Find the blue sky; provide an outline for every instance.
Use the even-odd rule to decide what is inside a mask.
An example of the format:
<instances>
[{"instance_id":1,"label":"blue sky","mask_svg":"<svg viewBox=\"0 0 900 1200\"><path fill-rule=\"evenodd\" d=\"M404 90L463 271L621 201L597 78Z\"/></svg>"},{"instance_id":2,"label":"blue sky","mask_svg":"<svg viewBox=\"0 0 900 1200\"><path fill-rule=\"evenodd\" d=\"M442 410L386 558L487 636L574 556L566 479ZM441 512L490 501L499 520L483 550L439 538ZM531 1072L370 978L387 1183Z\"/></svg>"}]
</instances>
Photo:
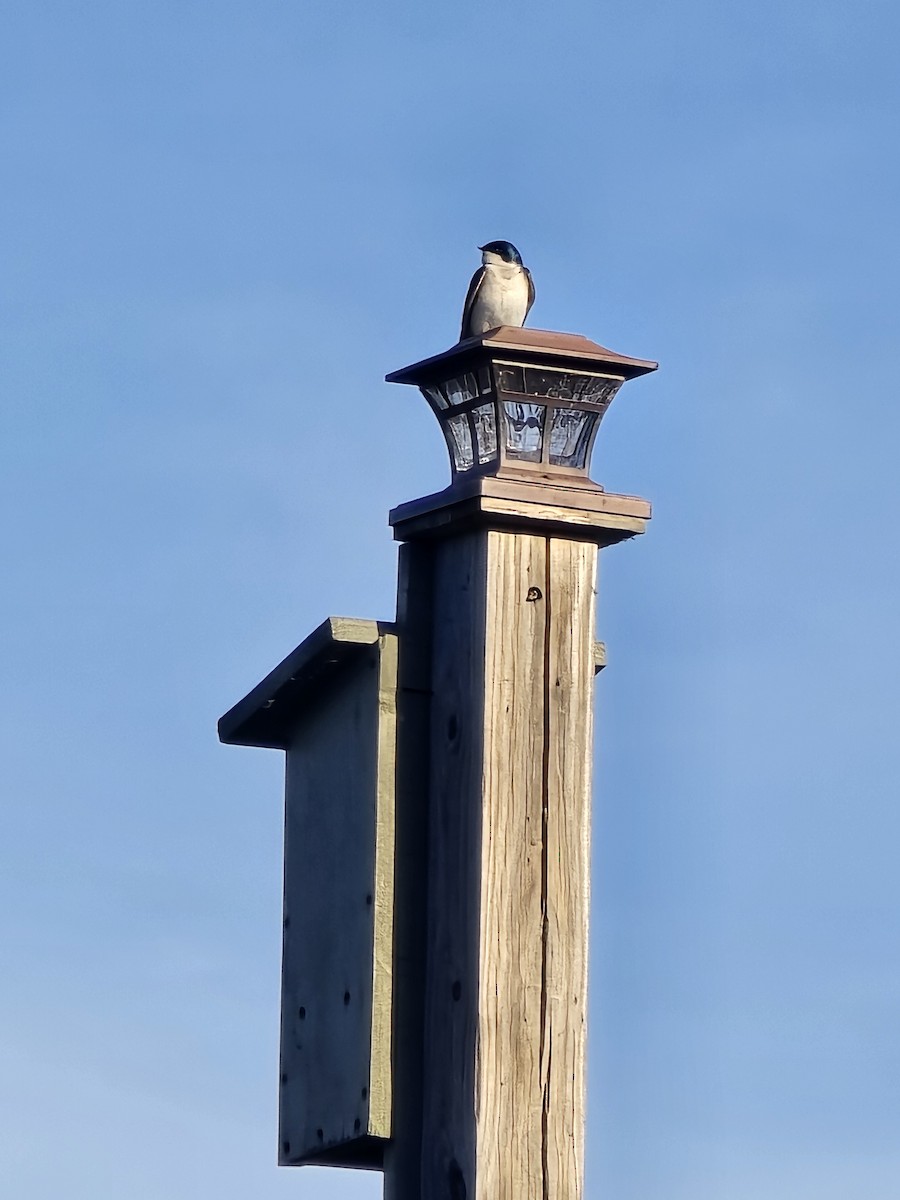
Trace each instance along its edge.
<instances>
[{"instance_id":1,"label":"blue sky","mask_svg":"<svg viewBox=\"0 0 900 1200\"><path fill-rule=\"evenodd\" d=\"M214 721L327 614L392 617L396 562L386 511L447 482L445 454L434 419L414 392L381 383L384 373L453 343L477 243L500 236L517 242L537 280L533 325L584 333L624 353L661 360L659 375L626 386L604 421L593 472L608 488L649 496L656 510L647 536L603 555L599 624L611 664L599 681L587 1194L636 1200L894 1200L900 1191L900 814L897 405L900 178L896 6L886 2L545 4L365 5L123 0L82 3L4 4L0 91L4 183L0 192L0 454L3 662L0 733L7 800L0 818L0 1170L11 1197L170 1200L207 1195L373 1200L377 1176L275 1168L281 756L218 746Z\"/></svg>"}]
</instances>

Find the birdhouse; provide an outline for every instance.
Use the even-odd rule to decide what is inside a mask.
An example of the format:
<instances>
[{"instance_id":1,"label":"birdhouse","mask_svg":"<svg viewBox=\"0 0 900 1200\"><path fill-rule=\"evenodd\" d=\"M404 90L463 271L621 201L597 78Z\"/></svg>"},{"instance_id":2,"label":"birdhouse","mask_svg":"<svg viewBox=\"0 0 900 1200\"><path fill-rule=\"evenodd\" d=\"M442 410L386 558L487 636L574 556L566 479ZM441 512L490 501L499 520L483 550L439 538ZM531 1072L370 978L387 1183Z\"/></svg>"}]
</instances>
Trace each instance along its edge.
<instances>
[{"instance_id":1,"label":"birdhouse","mask_svg":"<svg viewBox=\"0 0 900 1200\"><path fill-rule=\"evenodd\" d=\"M386 376L387 381L417 385L438 418L449 452L454 481L481 475L534 479L591 486L588 475L592 447L601 419L624 381L656 370L656 363L619 355L580 335L504 326L459 343L451 349Z\"/></svg>"},{"instance_id":2,"label":"birdhouse","mask_svg":"<svg viewBox=\"0 0 900 1200\"><path fill-rule=\"evenodd\" d=\"M318 628L218 723L222 742L286 750L283 948L279 1127L279 1163L378 1167L391 1129L391 1048L397 639L392 627L372 621L331 618Z\"/></svg>"}]
</instances>

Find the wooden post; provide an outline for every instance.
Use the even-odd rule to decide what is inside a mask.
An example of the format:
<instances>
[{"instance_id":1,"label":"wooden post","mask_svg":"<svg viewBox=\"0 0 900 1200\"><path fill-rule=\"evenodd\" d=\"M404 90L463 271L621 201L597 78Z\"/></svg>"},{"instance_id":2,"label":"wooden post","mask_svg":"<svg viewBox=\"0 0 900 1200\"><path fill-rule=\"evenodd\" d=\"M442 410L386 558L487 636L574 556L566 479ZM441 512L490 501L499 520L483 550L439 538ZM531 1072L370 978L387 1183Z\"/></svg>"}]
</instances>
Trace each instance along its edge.
<instances>
[{"instance_id":1,"label":"wooden post","mask_svg":"<svg viewBox=\"0 0 900 1200\"><path fill-rule=\"evenodd\" d=\"M399 1121L385 1158L387 1200L578 1200L583 1194L584 1089L593 683L595 670L594 611L598 547L642 531L650 506L633 498L519 482L499 505L497 480L484 482L477 497L439 497L401 507L391 515L396 537L407 541L407 575L418 574L428 614L399 606L401 739L397 758L403 760L403 708L415 695L404 691L402 654L419 663L419 692L429 691L427 765L419 759L418 801L428 798L416 911L425 911L418 952L407 957L421 969L422 1025L395 1022L395 1112L405 1107L417 1113L415 1135ZM416 1042L421 1046L421 1066L415 1070Z\"/></svg>"}]
</instances>

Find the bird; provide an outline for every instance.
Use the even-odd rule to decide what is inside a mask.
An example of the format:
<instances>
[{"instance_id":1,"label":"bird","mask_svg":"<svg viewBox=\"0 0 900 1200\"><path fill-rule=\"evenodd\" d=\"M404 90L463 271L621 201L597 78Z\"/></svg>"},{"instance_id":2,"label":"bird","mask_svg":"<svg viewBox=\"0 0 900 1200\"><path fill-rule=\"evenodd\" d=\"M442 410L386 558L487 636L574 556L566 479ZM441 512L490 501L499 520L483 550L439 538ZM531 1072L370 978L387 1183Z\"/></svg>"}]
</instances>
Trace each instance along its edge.
<instances>
[{"instance_id":1,"label":"bird","mask_svg":"<svg viewBox=\"0 0 900 1200\"><path fill-rule=\"evenodd\" d=\"M477 336L502 325L522 327L534 301L535 291L530 271L524 267L520 253L511 242L497 239L477 248L482 252L482 265L472 277L464 305L460 341Z\"/></svg>"}]
</instances>

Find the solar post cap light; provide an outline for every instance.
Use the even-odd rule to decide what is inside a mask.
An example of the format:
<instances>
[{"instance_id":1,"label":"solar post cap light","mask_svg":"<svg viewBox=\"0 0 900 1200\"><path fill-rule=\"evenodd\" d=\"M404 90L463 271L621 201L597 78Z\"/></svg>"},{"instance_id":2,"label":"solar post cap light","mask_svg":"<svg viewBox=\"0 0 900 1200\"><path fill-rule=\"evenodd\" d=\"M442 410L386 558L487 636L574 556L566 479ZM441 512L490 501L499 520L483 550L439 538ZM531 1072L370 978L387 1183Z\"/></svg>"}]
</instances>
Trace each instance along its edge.
<instances>
[{"instance_id":1,"label":"solar post cap light","mask_svg":"<svg viewBox=\"0 0 900 1200\"><path fill-rule=\"evenodd\" d=\"M616 354L582 336L530 329L503 327L460 343L449 351L387 375L387 382L417 384L438 419L448 447L454 478L481 474L534 479L536 472L558 480L587 481L591 449L603 416L623 382L657 369L655 363Z\"/></svg>"}]
</instances>

